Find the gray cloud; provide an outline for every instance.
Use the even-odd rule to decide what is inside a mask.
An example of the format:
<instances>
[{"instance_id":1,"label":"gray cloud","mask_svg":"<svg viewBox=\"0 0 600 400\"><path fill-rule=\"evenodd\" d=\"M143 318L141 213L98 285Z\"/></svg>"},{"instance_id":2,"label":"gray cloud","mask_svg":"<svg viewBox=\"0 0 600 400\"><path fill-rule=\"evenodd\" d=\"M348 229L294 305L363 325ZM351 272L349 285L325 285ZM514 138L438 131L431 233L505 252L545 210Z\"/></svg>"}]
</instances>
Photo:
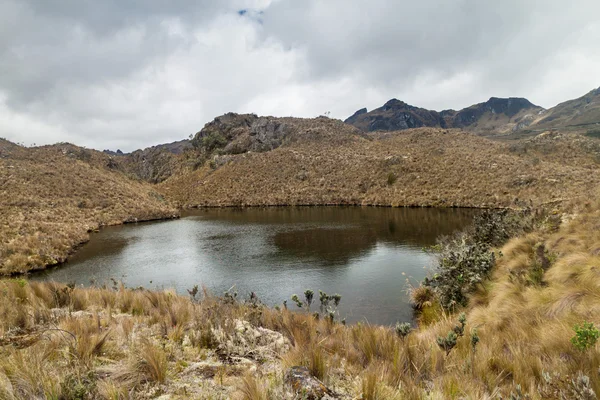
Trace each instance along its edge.
<instances>
[{"instance_id":1,"label":"gray cloud","mask_svg":"<svg viewBox=\"0 0 600 400\"><path fill-rule=\"evenodd\" d=\"M314 116L330 110L334 117L344 118L362 106L375 108L393 96L413 104L434 109L459 108L496 96L523 96L545 107L583 94L599 84L600 54L597 50L597 39L600 35L599 4L596 0L581 0L568 8L560 0L509 0L502 2L425 0L417 2L382 0L230 0L224 1L94 0L5 0L0 3L0 119L4 122L0 136L28 144L70 141L91 147L129 150L181 138L196 131L215 116L230 111L277 115Z\"/></svg>"}]
</instances>

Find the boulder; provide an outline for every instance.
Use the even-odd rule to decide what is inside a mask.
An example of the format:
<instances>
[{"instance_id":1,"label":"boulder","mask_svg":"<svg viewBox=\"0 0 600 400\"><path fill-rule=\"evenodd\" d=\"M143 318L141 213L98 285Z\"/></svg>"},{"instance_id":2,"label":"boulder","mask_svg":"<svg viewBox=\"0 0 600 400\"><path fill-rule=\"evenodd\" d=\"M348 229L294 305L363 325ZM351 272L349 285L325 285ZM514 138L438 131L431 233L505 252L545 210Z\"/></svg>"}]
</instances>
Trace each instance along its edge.
<instances>
[{"instance_id":1,"label":"boulder","mask_svg":"<svg viewBox=\"0 0 600 400\"><path fill-rule=\"evenodd\" d=\"M322 382L313 376L311 374L307 367L295 366L289 369L285 377L285 381L292 389L296 395L300 395L302 399L310 400L331 399L338 399L337 395L331 390L325 386Z\"/></svg>"}]
</instances>

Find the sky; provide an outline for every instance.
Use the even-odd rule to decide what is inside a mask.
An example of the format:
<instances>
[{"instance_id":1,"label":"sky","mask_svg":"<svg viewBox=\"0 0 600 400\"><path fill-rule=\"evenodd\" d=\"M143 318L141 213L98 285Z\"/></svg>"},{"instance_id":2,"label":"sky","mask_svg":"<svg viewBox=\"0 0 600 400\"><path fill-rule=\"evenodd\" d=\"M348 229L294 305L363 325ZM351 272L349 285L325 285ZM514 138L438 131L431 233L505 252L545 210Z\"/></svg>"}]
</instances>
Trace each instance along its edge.
<instances>
[{"instance_id":1,"label":"sky","mask_svg":"<svg viewBox=\"0 0 600 400\"><path fill-rule=\"evenodd\" d=\"M458 109L495 97L526 97L535 104L548 108L586 93L600 85L600 1L591 0L519 0L488 1L479 0L135 0L0 0L0 136L25 145L69 142L90 148L128 151L187 138L217 116L229 112L282 116L313 117L327 113L334 118L344 119L362 107L374 109L393 97L429 110Z\"/></svg>"}]
</instances>

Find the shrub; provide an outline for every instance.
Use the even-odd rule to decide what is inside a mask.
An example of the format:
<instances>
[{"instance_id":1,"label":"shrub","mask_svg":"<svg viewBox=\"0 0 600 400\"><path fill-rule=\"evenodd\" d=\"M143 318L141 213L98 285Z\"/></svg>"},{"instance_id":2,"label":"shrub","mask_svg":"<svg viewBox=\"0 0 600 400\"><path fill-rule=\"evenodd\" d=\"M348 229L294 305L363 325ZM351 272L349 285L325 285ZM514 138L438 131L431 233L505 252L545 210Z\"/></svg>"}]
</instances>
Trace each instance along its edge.
<instances>
[{"instance_id":1,"label":"shrub","mask_svg":"<svg viewBox=\"0 0 600 400\"><path fill-rule=\"evenodd\" d=\"M219 133L211 132L205 135L207 136L202 137L200 143L202 148L204 148L208 153L216 149L224 147L227 143L227 139Z\"/></svg>"},{"instance_id":2,"label":"shrub","mask_svg":"<svg viewBox=\"0 0 600 400\"><path fill-rule=\"evenodd\" d=\"M585 321L581 326L577 325L574 328L575 336L570 340L574 347L581 351L584 351L591 347L595 345L597 341L600 336L600 333L593 323Z\"/></svg>"},{"instance_id":3,"label":"shrub","mask_svg":"<svg viewBox=\"0 0 600 400\"><path fill-rule=\"evenodd\" d=\"M593 138L599 138L600 140L600 130L595 129L597 130L591 129L593 130L588 130L585 135L586 136Z\"/></svg>"},{"instance_id":4,"label":"shrub","mask_svg":"<svg viewBox=\"0 0 600 400\"><path fill-rule=\"evenodd\" d=\"M387 184L390 186L394 184L397 180L397 176L393 172L389 172L387 176Z\"/></svg>"},{"instance_id":5,"label":"shrub","mask_svg":"<svg viewBox=\"0 0 600 400\"><path fill-rule=\"evenodd\" d=\"M464 330L466 323L466 317L465 313L461 313L458 320L459 324L454 326L453 328L453 332L459 337L465 336L464 335Z\"/></svg>"},{"instance_id":6,"label":"shrub","mask_svg":"<svg viewBox=\"0 0 600 400\"><path fill-rule=\"evenodd\" d=\"M448 355L452 349L456 346L457 342L457 336L455 332L453 331L449 331L446 337L437 337L437 343L440 348L446 352L446 355Z\"/></svg>"},{"instance_id":7,"label":"shrub","mask_svg":"<svg viewBox=\"0 0 600 400\"><path fill-rule=\"evenodd\" d=\"M465 234L461 234L449 239L442 239L437 245L432 248L438 259L437 273L431 278L425 278L423 285L434 288L442 306L447 309L459 305L466 306L467 299L466 295L488 276L495 263L495 258L494 254L487 245L480 243L475 243Z\"/></svg>"},{"instance_id":8,"label":"shrub","mask_svg":"<svg viewBox=\"0 0 600 400\"><path fill-rule=\"evenodd\" d=\"M495 210L486 210L474 217L471 236L474 242L484 244L493 247L498 247L507 242L510 238L532 230L534 219L531 210L526 210L519 212L504 210L499 211Z\"/></svg>"},{"instance_id":9,"label":"shrub","mask_svg":"<svg viewBox=\"0 0 600 400\"><path fill-rule=\"evenodd\" d=\"M404 340L405 337L409 334L412 329L411 324L407 322L403 323L397 323L395 327L395 331L398 336L399 337Z\"/></svg>"},{"instance_id":10,"label":"shrub","mask_svg":"<svg viewBox=\"0 0 600 400\"><path fill-rule=\"evenodd\" d=\"M478 335L477 329L476 328L472 330L470 340L472 351L475 352L476 350L477 344L479 343L480 339Z\"/></svg>"}]
</instances>

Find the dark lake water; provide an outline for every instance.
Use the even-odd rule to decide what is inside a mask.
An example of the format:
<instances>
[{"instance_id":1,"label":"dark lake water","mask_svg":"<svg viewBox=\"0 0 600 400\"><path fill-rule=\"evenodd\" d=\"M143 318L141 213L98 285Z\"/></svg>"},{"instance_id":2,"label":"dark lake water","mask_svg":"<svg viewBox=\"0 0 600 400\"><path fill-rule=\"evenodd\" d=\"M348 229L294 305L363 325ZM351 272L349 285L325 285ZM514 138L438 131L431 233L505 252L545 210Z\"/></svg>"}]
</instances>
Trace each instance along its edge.
<instances>
[{"instance_id":1,"label":"dark lake water","mask_svg":"<svg viewBox=\"0 0 600 400\"><path fill-rule=\"evenodd\" d=\"M32 276L36 280L51 280L89 285L92 281L97 285L108 283L111 278L123 281L128 287L173 288L182 293L196 285L205 285L212 293L220 295L233 286L239 298L247 298L253 290L262 302L270 306L281 304L296 292L300 297L305 289L313 289L318 304L318 290L342 295L340 313L348 322L363 321L380 324L411 320L412 312L406 293L408 278L413 282L421 281L434 261L421 249L434 243L437 236L451 233L468 225L477 211L464 209L429 209L330 207L299 207L291 208L208 209L190 212L178 220L111 227L101 230L64 265ZM288 301L289 308L296 309L292 302Z\"/></svg>"}]
</instances>

